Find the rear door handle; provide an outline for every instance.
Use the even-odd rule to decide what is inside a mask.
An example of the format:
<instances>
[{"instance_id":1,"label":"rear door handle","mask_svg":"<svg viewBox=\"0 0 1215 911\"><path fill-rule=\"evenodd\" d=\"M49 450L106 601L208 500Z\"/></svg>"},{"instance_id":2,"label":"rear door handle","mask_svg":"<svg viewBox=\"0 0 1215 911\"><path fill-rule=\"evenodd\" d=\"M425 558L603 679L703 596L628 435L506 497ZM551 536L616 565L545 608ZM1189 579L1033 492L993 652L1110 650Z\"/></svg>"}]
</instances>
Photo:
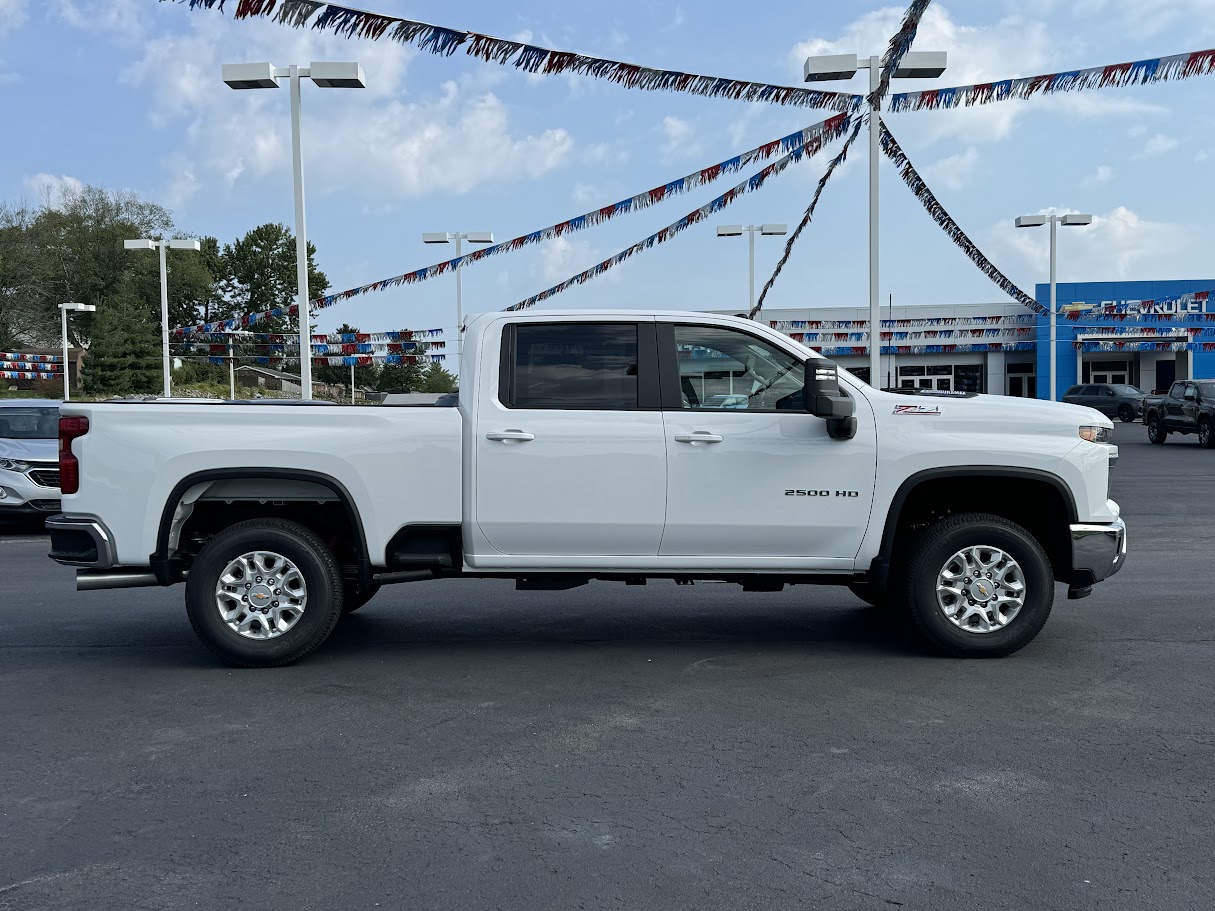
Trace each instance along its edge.
<instances>
[{"instance_id":1,"label":"rear door handle","mask_svg":"<svg viewBox=\"0 0 1215 911\"><path fill-rule=\"evenodd\" d=\"M491 441L510 442L525 442L535 440L535 434L513 429L499 432L487 432L486 439Z\"/></svg>"},{"instance_id":2,"label":"rear door handle","mask_svg":"<svg viewBox=\"0 0 1215 911\"><path fill-rule=\"evenodd\" d=\"M690 434L677 434L674 438L676 442L687 443L719 443L724 441L723 436L704 431L697 431Z\"/></svg>"}]
</instances>

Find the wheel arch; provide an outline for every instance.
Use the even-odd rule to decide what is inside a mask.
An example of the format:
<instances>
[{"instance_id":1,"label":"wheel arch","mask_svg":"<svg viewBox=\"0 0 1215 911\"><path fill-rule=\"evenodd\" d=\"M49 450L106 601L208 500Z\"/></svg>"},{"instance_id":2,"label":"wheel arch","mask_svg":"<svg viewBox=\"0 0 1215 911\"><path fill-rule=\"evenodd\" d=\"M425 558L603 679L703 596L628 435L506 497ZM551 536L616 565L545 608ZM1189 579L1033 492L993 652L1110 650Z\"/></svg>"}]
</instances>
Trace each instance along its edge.
<instances>
[{"instance_id":1,"label":"wheel arch","mask_svg":"<svg viewBox=\"0 0 1215 911\"><path fill-rule=\"evenodd\" d=\"M193 502L186 504L189 508L179 511L187 494L197 487L203 487L218 482L246 480L284 482L300 485L310 485L328 491L341 509L350 527L350 544L354 551L357 576L360 584L369 585L372 580L372 570L365 528L355 500L342 482L327 474L311 470L269 467L242 467L204 470L185 476L174 486L165 502L158 527L156 550L149 558L150 568L164 586L181 580L183 568L176 556L178 535L191 515ZM265 515L274 515L274 509L268 509ZM297 492L308 489L297 487Z\"/></svg>"},{"instance_id":2,"label":"wheel arch","mask_svg":"<svg viewBox=\"0 0 1215 911\"><path fill-rule=\"evenodd\" d=\"M1067 539L1067 526L1078 522L1078 510L1073 493L1062 478L1044 470L1007 466L952 466L924 470L914 473L901 483L892 500L886 516L878 555L871 564L869 575L873 583L884 589L887 584L891 562L894 558L900 534L912 528L915 519L930 515L923 512L926 498L949 483L956 487L959 495L967 488L974 489L981 482L994 481L1008 489L1051 491L1056 500L1046 508L1063 510L1063 522L1057 523L1028 522L1027 529L1033 532L1046 532L1043 544L1052 560L1057 576L1063 579L1070 567L1070 550ZM985 504L983 510L1015 521L1024 520L1025 508L1009 508ZM944 502L944 513L973 510L973 508L949 509L956 504ZM1058 529L1050 534L1052 524Z\"/></svg>"}]
</instances>

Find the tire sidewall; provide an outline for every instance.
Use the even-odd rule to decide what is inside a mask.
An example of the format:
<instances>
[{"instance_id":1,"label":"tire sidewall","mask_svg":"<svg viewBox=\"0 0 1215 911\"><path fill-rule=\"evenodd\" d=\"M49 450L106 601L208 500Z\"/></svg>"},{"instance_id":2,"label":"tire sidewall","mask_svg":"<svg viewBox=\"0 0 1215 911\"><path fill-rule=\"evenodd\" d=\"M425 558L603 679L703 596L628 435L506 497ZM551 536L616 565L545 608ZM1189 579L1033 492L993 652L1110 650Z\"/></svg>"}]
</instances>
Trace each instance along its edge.
<instances>
[{"instance_id":1,"label":"tire sidewall","mask_svg":"<svg viewBox=\"0 0 1215 911\"><path fill-rule=\"evenodd\" d=\"M191 567L185 594L188 614L196 632L208 646L227 659L239 664L268 665L287 663L312 650L329 635L341 610L341 599L333 594L341 591L340 579L334 578L334 563L309 540L287 528L253 524L247 527L235 527L208 542ZM307 604L299 621L286 633L273 639L259 640L246 638L227 626L216 604L215 589L221 572L235 557L254 551L270 551L286 557L299 569L307 588Z\"/></svg>"},{"instance_id":2,"label":"tire sidewall","mask_svg":"<svg viewBox=\"0 0 1215 911\"><path fill-rule=\"evenodd\" d=\"M1165 434L1163 426L1158 417L1154 416L1148 420L1147 430L1150 442L1155 443L1163 442Z\"/></svg>"},{"instance_id":3,"label":"tire sidewall","mask_svg":"<svg viewBox=\"0 0 1215 911\"><path fill-rule=\"evenodd\" d=\"M1211 425L1209 419L1204 419L1198 422L1198 440L1200 445L1204 448L1211 448L1215 442L1212 437Z\"/></svg>"},{"instance_id":4,"label":"tire sidewall","mask_svg":"<svg viewBox=\"0 0 1215 911\"><path fill-rule=\"evenodd\" d=\"M1121 421L1125 423L1130 423L1134 421L1134 410L1129 406L1124 404L1118 408L1118 416Z\"/></svg>"},{"instance_id":5,"label":"tire sidewall","mask_svg":"<svg viewBox=\"0 0 1215 911\"><path fill-rule=\"evenodd\" d=\"M917 554L916 564L909 573L909 604L917 625L930 641L952 654L967 657L1000 656L1016 651L1034 638L1045 623L1052 608L1054 596L1054 580L1050 563L1035 540L1019 527L982 521L976 521L937 532ZM1020 566L1025 576L1026 588L1025 603L1015 618L1003 629L987 633L968 632L957 627L947 618L937 603L936 588L938 576L948 560L961 550L974 546L994 546L1009 554Z\"/></svg>"}]
</instances>

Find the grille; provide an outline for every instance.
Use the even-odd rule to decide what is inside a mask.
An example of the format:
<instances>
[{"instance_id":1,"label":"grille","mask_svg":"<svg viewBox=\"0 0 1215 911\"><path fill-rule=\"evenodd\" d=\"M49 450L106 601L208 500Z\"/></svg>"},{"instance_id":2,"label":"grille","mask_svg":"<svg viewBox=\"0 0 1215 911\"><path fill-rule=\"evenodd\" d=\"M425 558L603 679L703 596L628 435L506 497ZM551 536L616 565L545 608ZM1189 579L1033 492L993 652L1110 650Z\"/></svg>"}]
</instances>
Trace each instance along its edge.
<instances>
[{"instance_id":1,"label":"grille","mask_svg":"<svg viewBox=\"0 0 1215 911\"><path fill-rule=\"evenodd\" d=\"M60 483L59 469L34 469L29 471L28 475L35 484L43 487L52 488L58 488Z\"/></svg>"},{"instance_id":2,"label":"grille","mask_svg":"<svg viewBox=\"0 0 1215 911\"><path fill-rule=\"evenodd\" d=\"M61 509L61 500L55 499L38 499L27 501L28 505L37 510L48 512L59 512Z\"/></svg>"}]
</instances>

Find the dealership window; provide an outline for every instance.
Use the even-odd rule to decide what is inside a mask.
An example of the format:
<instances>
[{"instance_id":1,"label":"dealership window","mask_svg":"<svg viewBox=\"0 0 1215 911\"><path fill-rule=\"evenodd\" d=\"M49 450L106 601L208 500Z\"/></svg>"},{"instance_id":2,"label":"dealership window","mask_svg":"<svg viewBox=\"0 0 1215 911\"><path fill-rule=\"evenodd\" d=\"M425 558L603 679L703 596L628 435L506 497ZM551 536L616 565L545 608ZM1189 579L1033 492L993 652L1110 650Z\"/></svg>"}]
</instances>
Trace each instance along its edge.
<instances>
[{"instance_id":1,"label":"dealership window","mask_svg":"<svg viewBox=\"0 0 1215 911\"><path fill-rule=\"evenodd\" d=\"M905 389L921 389L939 391L983 392L983 365L947 365L911 365L898 367L899 387Z\"/></svg>"},{"instance_id":2,"label":"dealership window","mask_svg":"<svg viewBox=\"0 0 1215 911\"><path fill-rule=\"evenodd\" d=\"M862 382L869 383L870 379L870 367L858 367L860 366L844 368L852 375Z\"/></svg>"},{"instance_id":3,"label":"dealership window","mask_svg":"<svg viewBox=\"0 0 1215 911\"><path fill-rule=\"evenodd\" d=\"M515 326L514 355L509 362L512 368L506 403L515 408L590 410L634 410L638 408L638 330L634 323L607 324L575 323L571 324L521 325Z\"/></svg>"}]
</instances>

